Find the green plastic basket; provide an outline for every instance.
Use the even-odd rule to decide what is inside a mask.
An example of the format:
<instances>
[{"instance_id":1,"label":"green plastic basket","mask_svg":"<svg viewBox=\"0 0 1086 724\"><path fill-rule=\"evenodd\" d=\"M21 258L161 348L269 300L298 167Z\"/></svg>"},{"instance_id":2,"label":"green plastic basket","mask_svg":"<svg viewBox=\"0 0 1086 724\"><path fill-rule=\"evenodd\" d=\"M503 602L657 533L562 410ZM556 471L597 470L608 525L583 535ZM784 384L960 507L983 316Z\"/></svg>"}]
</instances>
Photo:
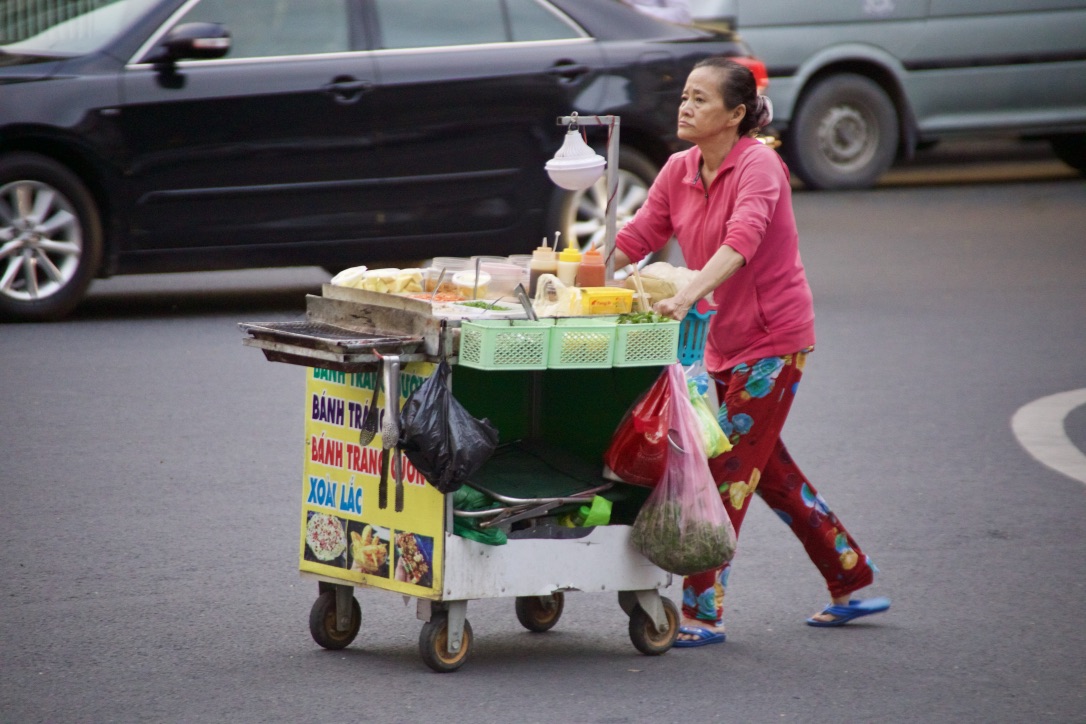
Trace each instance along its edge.
<instances>
[{"instance_id":1,"label":"green plastic basket","mask_svg":"<svg viewBox=\"0 0 1086 724\"><path fill-rule=\"evenodd\" d=\"M614 357L616 318L611 316L598 318L583 317L557 318L551 332L548 360L548 368L598 368L611 367Z\"/></svg>"},{"instance_id":2,"label":"green plastic basket","mask_svg":"<svg viewBox=\"0 0 1086 724\"><path fill-rule=\"evenodd\" d=\"M675 363L678 358L679 333L681 324L678 320L669 320L664 322L633 324L618 324L616 328L616 340L613 366L620 367L667 365Z\"/></svg>"},{"instance_id":3,"label":"green plastic basket","mask_svg":"<svg viewBox=\"0 0 1086 724\"><path fill-rule=\"evenodd\" d=\"M554 324L554 320L546 319L537 321L525 320L466 320L462 322L458 358L459 364L488 371L517 370L541 370L546 368L551 330Z\"/></svg>"}]
</instances>

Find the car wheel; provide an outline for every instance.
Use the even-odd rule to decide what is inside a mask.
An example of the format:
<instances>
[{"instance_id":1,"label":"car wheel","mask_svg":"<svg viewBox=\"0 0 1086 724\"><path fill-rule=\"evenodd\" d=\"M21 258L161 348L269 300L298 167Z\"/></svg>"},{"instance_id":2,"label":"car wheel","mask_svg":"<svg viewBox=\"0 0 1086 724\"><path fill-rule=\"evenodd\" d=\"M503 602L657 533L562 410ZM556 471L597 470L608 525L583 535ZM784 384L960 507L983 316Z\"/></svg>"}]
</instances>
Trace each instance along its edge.
<instances>
[{"instance_id":1,"label":"car wheel","mask_svg":"<svg viewBox=\"0 0 1086 724\"><path fill-rule=\"evenodd\" d=\"M34 154L14 153L0 158L0 317L24 321L45 321L63 317L78 304L98 269L102 253L102 230L96 205L83 183L69 170L51 159Z\"/></svg>"},{"instance_id":2,"label":"car wheel","mask_svg":"<svg viewBox=\"0 0 1086 724\"><path fill-rule=\"evenodd\" d=\"M839 74L820 81L803 96L792 121L785 149L792 169L807 186L814 189L850 189L869 188L889 169L894 159L899 139L899 125L895 106L885 91L872 79L852 74Z\"/></svg>"},{"instance_id":3,"label":"car wheel","mask_svg":"<svg viewBox=\"0 0 1086 724\"><path fill-rule=\"evenodd\" d=\"M1054 136L1050 140L1050 144L1055 154L1061 161L1077 170L1081 173L1086 174L1086 134Z\"/></svg>"},{"instance_id":4,"label":"car wheel","mask_svg":"<svg viewBox=\"0 0 1086 724\"><path fill-rule=\"evenodd\" d=\"M570 239L574 239L578 249L585 250L591 245L602 246L605 240L607 203L606 175L587 190L572 192L556 192L548 219L548 229L561 231L560 247L564 249ZM619 173L615 197L616 209L616 230L621 228L632 218L645 202L649 189L659 170L647 157L632 148L622 147L619 153ZM622 278L624 274L618 273L616 278ZM642 265L652 260L646 258Z\"/></svg>"}]
</instances>

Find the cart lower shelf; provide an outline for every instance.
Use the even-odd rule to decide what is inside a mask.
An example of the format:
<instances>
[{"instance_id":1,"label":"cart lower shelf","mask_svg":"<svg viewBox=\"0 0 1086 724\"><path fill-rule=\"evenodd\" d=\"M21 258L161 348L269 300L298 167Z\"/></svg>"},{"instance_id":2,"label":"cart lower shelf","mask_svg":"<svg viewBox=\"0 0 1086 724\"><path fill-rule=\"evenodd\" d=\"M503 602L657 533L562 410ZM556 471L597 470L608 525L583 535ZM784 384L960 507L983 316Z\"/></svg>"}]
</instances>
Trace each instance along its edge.
<instances>
[{"instance_id":1,"label":"cart lower shelf","mask_svg":"<svg viewBox=\"0 0 1086 724\"><path fill-rule=\"evenodd\" d=\"M467 617L467 600L434 601L418 599L417 617L425 622L420 631L418 645L422 661L435 672L446 673L458 670L467 661L474 647L474 631ZM678 635L681 619L678 607L655 588L635 590L621 590L617 592L619 605L629 618L628 634L634 646L643 654L652 656L664 654L672 647ZM326 649L338 650L350 645L361 628L361 612L351 586L320 582L319 595L311 610L309 620L310 632L315 642ZM565 590L560 589L545 593L515 596L515 609L518 620L524 628L534 633L545 633L557 624L565 609Z\"/></svg>"}]
</instances>

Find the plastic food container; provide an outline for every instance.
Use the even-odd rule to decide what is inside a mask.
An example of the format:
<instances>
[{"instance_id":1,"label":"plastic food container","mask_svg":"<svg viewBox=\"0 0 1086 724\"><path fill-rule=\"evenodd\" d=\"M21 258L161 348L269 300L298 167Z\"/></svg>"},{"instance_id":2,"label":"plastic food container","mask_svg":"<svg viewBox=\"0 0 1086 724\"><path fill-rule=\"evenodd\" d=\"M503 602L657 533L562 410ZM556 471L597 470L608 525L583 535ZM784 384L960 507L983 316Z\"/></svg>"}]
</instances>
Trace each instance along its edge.
<instances>
[{"instance_id":1,"label":"plastic food container","mask_svg":"<svg viewBox=\"0 0 1086 724\"><path fill-rule=\"evenodd\" d=\"M467 258L449 257L436 257L431 260L431 265L422 270L424 290L432 292L437 287L438 279L441 275L441 269L446 270L441 282L441 292L456 292L456 287L453 281L453 276L458 272L474 268L472 263Z\"/></svg>"},{"instance_id":2,"label":"plastic food container","mask_svg":"<svg viewBox=\"0 0 1086 724\"><path fill-rule=\"evenodd\" d=\"M526 319L526 313L522 306L518 303L502 301L476 300L464 300L466 301L448 302L433 305L433 316L448 319Z\"/></svg>"},{"instance_id":3,"label":"plastic food container","mask_svg":"<svg viewBox=\"0 0 1086 724\"><path fill-rule=\"evenodd\" d=\"M616 287L586 287L581 289L581 306L583 313L591 315L602 314L624 314L632 311L634 294L632 290Z\"/></svg>"},{"instance_id":4,"label":"plastic food container","mask_svg":"<svg viewBox=\"0 0 1086 724\"><path fill-rule=\"evenodd\" d=\"M514 290L518 283L527 286L528 272L527 268L508 263L502 263L482 261L481 266L481 272L490 275L489 297L495 299L502 297L513 298Z\"/></svg>"},{"instance_id":5,"label":"plastic food container","mask_svg":"<svg viewBox=\"0 0 1086 724\"><path fill-rule=\"evenodd\" d=\"M453 282L456 287L456 292L468 299L486 299L490 291L491 275L484 271L479 271L478 283L476 283L475 270L464 270L453 275Z\"/></svg>"}]
</instances>

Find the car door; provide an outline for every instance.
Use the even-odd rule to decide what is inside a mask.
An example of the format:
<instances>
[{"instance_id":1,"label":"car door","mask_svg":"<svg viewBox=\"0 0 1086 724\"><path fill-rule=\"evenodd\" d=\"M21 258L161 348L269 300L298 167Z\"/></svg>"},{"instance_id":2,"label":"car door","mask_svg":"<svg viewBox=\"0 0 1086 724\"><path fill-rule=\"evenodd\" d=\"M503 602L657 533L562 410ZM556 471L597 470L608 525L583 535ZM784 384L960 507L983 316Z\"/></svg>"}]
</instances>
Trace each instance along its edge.
<instances>
[{"instance_id":1,"label":"car door","mask_svg":"<svg viewBox=\"0 0 1086 724\"><path fill-rule=\"evenodd\" d=\"M1086 3L1081 0L933 0L923 42L927 63L913 72L918 118L922 128L933 131L971 129L1014 128L1026 133L1032 128L1080 124L1086 91Z\"/></svg>"},{"instance_id":2,"label":"car door","mask_svg":"<svg viewBox=\"0 0 1086 724\"><path fill-rule=\"evenodd\" d=\"M232 34L232 50L222 59L183 61L165 69L137 61L127 66L122 82L124 101L115 120L127 154L123 163L132 212L129 233L130 246L142 250L213 247L223 250L244 246L273 246L282 255L287 245L305 244L317 251L372 235L377 225L371 194L376 167L371 86L375 76L370 53L357 51L364 33L351 0L203 0L189 4L161 30L191 22L219 22Z\"/></svg>"},{"instance_id":3,"label":"car door","mask_svg":"<svg viewBox=\"0 0 1086 724\"><path fill-rule=\"evenodd\" d=\"M536 231L542 228L543 211L553 190L542 166L558 147L563 130L556 125L556 118L575 109L574 100L590 86L601 61L597 43L551 6L532 0L418 0L372 0L369 6L378 35L375 56L379 83L373 97L382 110L377 122L381 164L390 174L382 204L387 232L409 242L417 234L471 240L474 253L507 253L537 246ZM432 240L428 246L404 247L405 254L457 253L457 248L437 249Z\"/></svg>"}]
</instances>

